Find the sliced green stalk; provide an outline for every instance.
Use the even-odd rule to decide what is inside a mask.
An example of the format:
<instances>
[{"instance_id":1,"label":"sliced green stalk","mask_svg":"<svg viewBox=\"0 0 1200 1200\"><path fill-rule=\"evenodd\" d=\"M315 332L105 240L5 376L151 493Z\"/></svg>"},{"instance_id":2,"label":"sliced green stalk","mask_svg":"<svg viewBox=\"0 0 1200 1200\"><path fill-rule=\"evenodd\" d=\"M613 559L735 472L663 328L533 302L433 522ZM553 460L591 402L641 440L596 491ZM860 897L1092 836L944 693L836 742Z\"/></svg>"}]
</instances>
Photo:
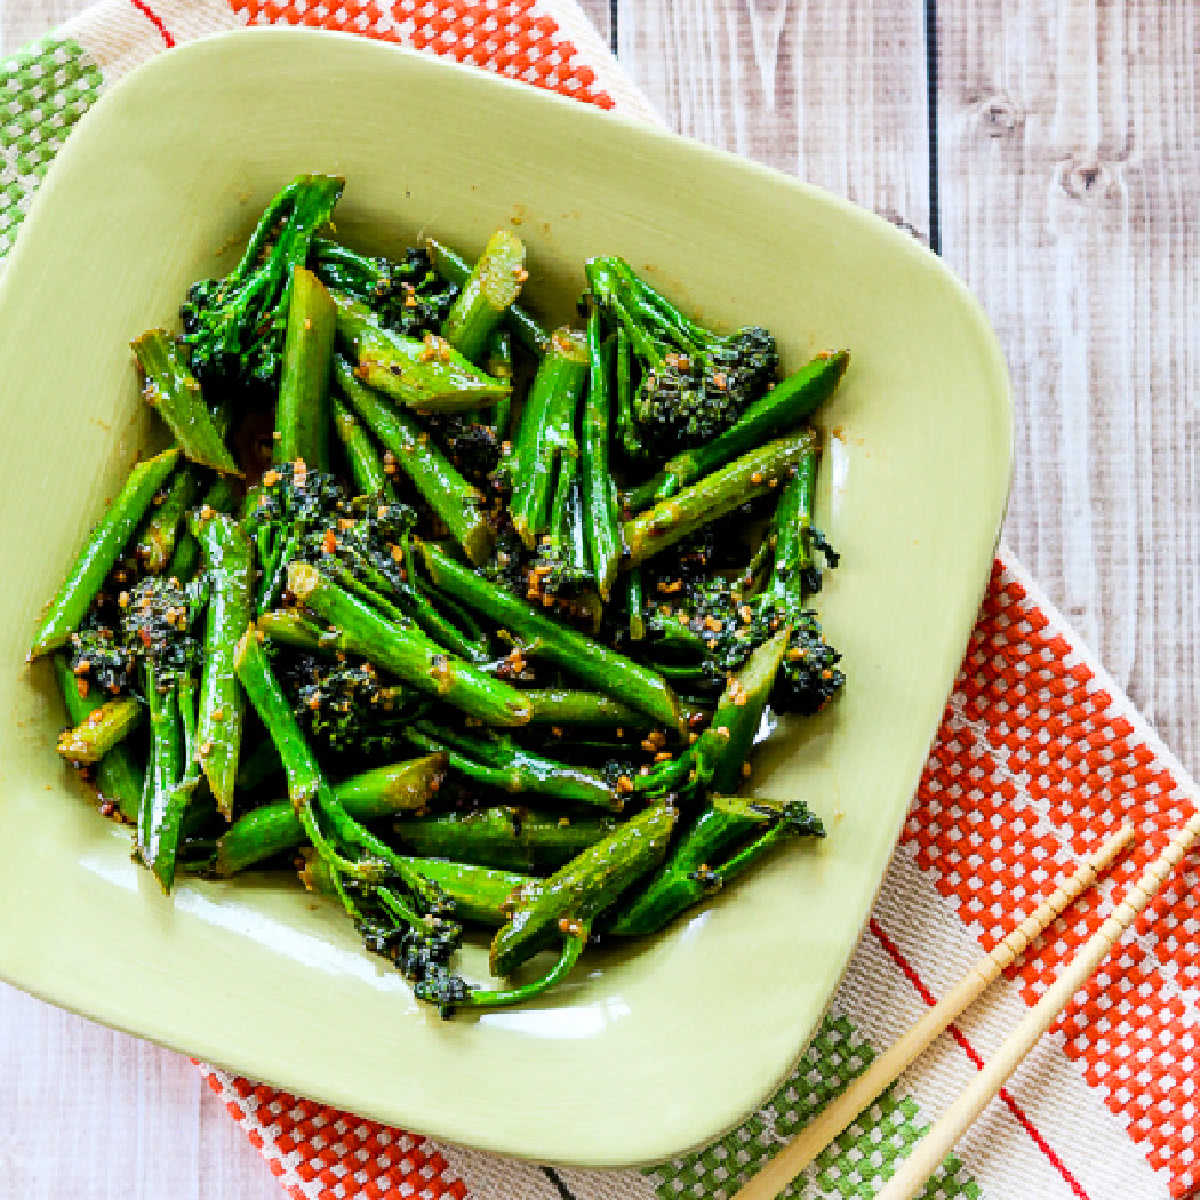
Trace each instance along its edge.
<instances>
[{"instance_id":1,"label":"sliced green stalk","mask_svg":"<svg viewBox=\"0 0 1200 1200\"><path fill-rule=\"evenodd\" d=\"M618 822L612 817L559 817L513 806L497 806L469 813L404 818L395 822L394 835L399 844L417 854L539 874L556 869L615 830Z\"/></svg>"},{"instance_id":2,"label":"sliced green stalk","mask_svg":"<svg viewBox=\"0 0 1200 1200\"><path fill-rule=\"evenodd\" d=\"M241 475L203 398L199 384L190 371L180 348L163 329L152 329L131 343L144 377L143 399L157 411L171 429L185 458L222 473Z\"/></svg>"},{"instance_id":3,"label":"sliced green stalk","mask_svg":"<svg viewBox=\"0 0 1200 1200\"><path fill-rule=\"evenodd\" d=\"M527 400L512 461L508 473L513 486L509 507L517 532L528 547L534 548L538 537L548 529L556 474L563 457L578 455L575 431L579 403L587 376L588 362L585 343L577 333L563 327L555 331L539 367Z\"/></svg>"},{"instance_id":4,"label":"sliced green stalk","mask_svg":"<svg viewBox=\"0 0 1200 1200\"><path fill-rule=\"evenodd\" d=\"M336 636L304 614L294 609L270 610L257 618L255 626L272 641L312 653L336 654Z\"/></svg>"},{"instance_id":5,"label":"sliced green stalk","mask_svg":"<svg viewBox=\"0 0 1200 1200\"><path fill-rule=\"evenodd\" d=\"M332 400L333 426L345 453L358 494L368 496L380 496L389 502L395 501L395 490L385 471L381 460L369 433L358 421L341 399L335 396Z\"/></svg>"},{"instance_id":6,"label":"sliced green stalk","mask_svg":"<svg viewBox=\"0 0 1200 1200\"><path fill-rule=\"evenodd\" d=\"M291 706L275 677L257 631L251 625L243 634L236 647L234 663L238 678L276 747L283 765L289 798L305 825L305 831L309 832L310 809L322 780L320 768L292 711Z\"/></svg>"},{"instance_id":7,"label":"sliced green stalk","mask_svg":"<svg viewBox=\"0 0 1200 1200\"><path fill-rule=\"evenodd\" d=\"M651 723L647 715L603 693L564 688L525 689L522 693L531 707L530 723L535 724L600 726L605 727L628 726L633 729L649 728Z\"/></svg>"},{"instance_id":8,"label":"sliced green stalk","mask_svg":"<svg viewBox=\"0 0 1200 1200\"><path fill-rule=\"evenodd\" d=\"M433 796L444 774L445 756L435 754L379 768L353 776L334 786L333 791L349 816L358 821L376 820L401 813L421 810ZM257 807L235 821L219 840L213 867L216 874L227 876L302 845L305 839L305 831L300 817L290 800Z\"/></svg>"},{"instance_id":9,"label":"sliced green stalk","mask_svg":"<svg viewBox=\"0 0 1200 1200\"><path fill-rule=\"evenodd\" d=\"M511 383L514 375L512 341L510 333L504 327L493 330L488 340L484 365L489 374L498 379ZM502 442L509 437L509 427L511 422L512 398L511 393L498 401L493 414L497 442Z\"/></svg>"},{"instance_id":10,"label":"sliced green stalk","mask_svg":"<svg viewBox=\"0 0 1200 1200\"><path fill-rule=\"evenodd\" d=\"M535 795L578 804L593 805L619 811L623 805L619 791L599 772L549 759L518 746L506 737L489 736L476 737L460 734L424 721L418 721L400 731L412 743L429 750L446 752L449 767L480 784L515 794Z\"/></svg>"},{"instance_id":11,"label":"sliced green stalk","mask_svg":"<svg viewBox=\"0 0 1200 1200\"><path fill-rule=\"evenodd\" d=\"M608 372L601 343L601 310L594 306L588 317L587 344L589 359L589 379L584 405L581 426L582 485L586 517L584 524L589 558L601 599L607 602L621 554L621 537L617 488L609 466L609 449L612 422Z\"/></svg>"},{"instance_id":12,"label":"sliced green stalk","mask_svg":"<svg viewBox=\"0 0 1200 1200\"><path fill-rule=\"evenodd\" d=\"M300 603L337 631L337 648L365 657L421 691L436 696L490 725L520 725L529 722L529 707L519 691L444 650L413 625L406 627L388 621L309 564L294 562L288 568L288 588Z\"/></svg>"},{"instance_id":13,"label":"sliced green stalk","mask_svg":"<svg viewBox=\"0 0 1200 1200\"><path fill-rule=\"evenodd\" d=\"M293 271L275 428L280 435L278 461L302 460L311 468L325 472L329 467L329 392L330 372L336 326L336 310L327 290L314 273L297 266Z\"/></svg>"},{"instance_id":14,"label":"sliced green stalk","mask_svg":"<svg viewBox=\"0 0 1200 1200\"><path fill-rule=\"evenodd\" d=\"M605 931L617 936L647 936L659 931L683 911L707 898L751 866L788 836L823 836L823 826L801 801L786 802L714 795L708 807L703 811L649 884L623 907ZM744 848L730 856L729 851L739 846Z\"/></svg>"},{"instance_id":15,"label":"sliced green stalk","mask_svg":"<svg viewBox=\"0 0 1200 1200\"><path fill-rule=\"evenodd\" d=\"M124 744L116 744L96 765L96 783L100 798L114 802L123 818L130 823L137 823L143 787L143 772L129 747ZM105 702L100 696L80 695L80 682L71 670L66 655L59 652L53 656L54 673L62 696L68 720L74 725L79 725Z\"/></svg>"},{"instance_id":16,"label":"sliced green stalk","mask_svg":"<svg viewBox=\"0 0 1200 1200\"><path fill-rule=\"evenodd\" d=\"M235 646L251 620L253 563L250 542L243 528L230 516L215 513L199 522L199 536L210 583L201 685L197 742L198 758L220 813L230 819L242 738L244 701L234 666Z\"/></svg>"},{"instance_id":17,"label":"sliced green stalk","mask_svg":"<svg viewBox=\"0 0 1200 1200\"><path fill-rule=\"evenodd\" d=\"M524 890L516 899L511 918L498 932L491 946L490 964L493 975L509 975L539 951L553 945L564 935L559 923L587 925L613 905L626 890L662 862L678 815L672 804L664 803L648 808L575 857L551 877Z\"/></svg>"},{"instance_id":18,"label":"sliced green stalk","mask_svg":"<svg viewBox=\"0 0 1200 1200\"><path fill-rule=\"evenodd\" d=\"M507 906L512 893L532 882L526 875L440 859L405 857L402 861L439 887L449 902L455 919L494 928L507 921ZM335 891L328 869L320 859L309 855L299 877L310 890L331 894Z\"/></svg>"},{"instance_id":19,"label":"sliced green stalk","mask_svg":"<svg viewBox=\"0 0 1200 1200\"><path fill-rule=\"evenodd\" d=\"M637 565L750 500L765 494L787 481L811 446L810 435L805 433L775 440L753 450L624 523L623 536L631 564Z\"/></svg>"},{"instance_id":20,"label":"sliced green stalk","mask_svg":"<svg viewBox=\"0 0 1200 1200\"><path fill-rule=\"evenodd\" d=\"M494 404L511 392L511 384L493 378L477 368L442 338L430 335L422 342L380 327L367 307L335 292L332 296L337 308L337 327L340 338L351 350L357 378L403 405L430 412L462 412Z\"/></svg>"},{"instance_id":21,"label":"sliced green stalk","mask_svg":"<svg viewBox=\"0 0 1200 1200\"><path fill-rule=\"evenodd\" d=\"M677 493L681 488L767 440L805 422L832 394L848 367L850 356L848 350L820 354L751 405L731 428L706 444L685 451L669 460L655 476L633 490L628 499L631 510L636 512Z\"/></svg>"},{"instance_id":22,"label":"sliced green stalk","mask_svg":"<svg viewBox=\"0 0 1200 1200\"><path fill-rule=\"evenodd\" d=\"M628 334L623 325L617 327L613 343L614 375L616 401L615 410L616 417L615 424L616 432L625 456L631 460L638 460L644 457L645 452L637 432L637 424L633 411L632 360L632 349Z\"/></svg>"},{"instance_id":23,"label":"sliced green stalk","mask_svg":"<svg viewBox=\"0 0 1200 1200\"><path fill-rule=\"evenodd\" d=\"M141 706L135 697L121 697L106 701L90 711L81 721L61 734L57 743L57 752L68 761L84 764L97 763L127 737L140 722Z\"/></svg>"},{"instance_id":24,"label":"sliced green stalk","mask_svg":"<svg viewBox=\"0 0 1200 1200\"><path fill-rule=\"evenodd\" d=\"M182 529L185 514L195 501L199 486L194 470L186 465L176 469L168 484L166 493L161 503L152 505L137 539L137 553L146 571L152 574L161 574L172 559Z\"/></svg>"},{"instance_id":25,"label":"sliced green stalk","mask_svg":"<svg viewBox=\"0 0 1200 1200\"><path fill-rule=\"evenodd\" d=\"M526 310L514 302L504 316L504 323L519 343L532 353L541 356L550 338L542 325ZM426 239L426 248L436 272L444 279L461 287L466 283L471 272L471 265L452 249L432 239Z\"/></svg>"},{"instance_id":26,"label":"sliced green stalk","mask_svg":"<svg viewBox=\"0 0 1200 1200\"><path fill-rule=\"evenodd\" d=\"M650 716L655 722L673 730L681 728L678 699L659 674L555 621L449 558L443 551L428 543L421 546L427 569L434 585L527 642L537 642L540 656L556 663L565 671L592 684L597 689Z\"/></svg>"},{"instance_id":27,"label":"sliced green stalk","mask_svg":"<svg viewBox=\"0 0 1200 1200\"><path fill-rule=\"evenodd\" d=\"M36 657L64 645L83 619L104 580L179 458L179 449L172 448L134 467L118 495L90 534L34 636L30 656Z\"/></svg>"},{"instance_id":28,"label":"sliced green stalk","mask_svg":"<svg viewBox=\"0 0 1200 1200\"><path fill-rule=\"evenodd\" d=\"M483 495L456 470L412 417L388 404L383 398L361 383L346 360L339 355L335 361L334 373L337 384L358 414L395 458L397 467L406 474L458 542L472 563L479 565L487 560L496 534L487 520Z\"/></svg>"},{"instance_id":29,"label":"sliced green stalk","mask_svg":"<svg viewBox=\"0 0 1200 1200\"><path fill-rule=\"evenodd\" d=\"M183 809L175 792L183 775L184 743L177 684L174 679L161 677L151 665L145 667L145 693L148 706L150 727L150 751L137 827L137 846L140 857L160 881L165 891L169 891L174 877L175 858Z\"/></svg>"},{"instance_id":30,"label":"sliced green stalk","mask_svg":"<svg viewBox=\"0 0 1200 1200\"><path fill-rule=\"evenodd\" d=\"M527 274L525 270L525 246L516 235L505 229L499 229L489 238L483 253L471 269L442 326L441 335L457 350L474 363L480 360L491 334L517 299Z\"/></svg>"}]
</instances>

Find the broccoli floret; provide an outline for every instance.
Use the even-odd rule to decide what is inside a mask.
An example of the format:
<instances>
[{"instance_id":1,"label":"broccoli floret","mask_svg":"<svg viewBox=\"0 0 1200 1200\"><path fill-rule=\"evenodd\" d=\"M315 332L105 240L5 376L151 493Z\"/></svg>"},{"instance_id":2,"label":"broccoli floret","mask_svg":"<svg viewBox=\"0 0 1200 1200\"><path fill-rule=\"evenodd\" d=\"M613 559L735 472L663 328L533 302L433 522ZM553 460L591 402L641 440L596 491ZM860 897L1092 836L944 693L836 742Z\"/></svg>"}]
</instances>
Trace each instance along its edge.
<instances>
[{"instance_id":1,"label":"broccoli floret","mask_svg":"<svg viewBox=\"0 0 1200 1200\"><path fill-rule=\"evenodd\" d=\"M106 606L104 610L92 608L77 631L71 635L69 646L69 663L73 674L90 688L96 688L107 694L116 695L129 690L134 666L134 654L121 637L116 614L108 611Z\"/></svg>"},{"instance_id":2,"label":"broccoli floret","mask_svg":"<svg viewBox=\"0 0 1200 1200\"><path fill-rule=\"evenodd\" d=\"M371 759L396 748L396 726L406 719L405 694L398 686L382 683L374 666L370 663L352 664L300 654L281 660L278 666L279 677L292 702L294 714L312 741L336 754L350 753Z\"/></svg>"},{"instance_id":3,"label":"broccoli floret","mask_svg":"<svg viewBox=\"0 0 1200 1200\"><path fill-rule=\"evenodd\" d=\"M659 292L637 276L623 259L613 257L588 260L586 271L591 295L602 309L608 327L625 329L640 374L632 404L639 440L652 453L664 459L684 448L705 443L732 426L747 406L766 392L778 374L778 355L774 337L760 326L744 327L729 335L718 335L685 316Z\"/></svg>"},{"instance_id":4,"label":"broccoli floret","mask_svg":"<svg viewBox=\"0 0 1200 1200\"><path fill-rule=\"evenodd\" d=\"M309 262L311 268L327 286L367 305L386 326L408 337L422 339L427 334L438 334L459 292L458 285L447 282L437 275L424 248L410 248L399 262L380 257L367 257L327 239L318 238L313 241Z\"/></svg>"},{"instance_id":5,"label":"broccoli floret","mask_svg":"<svg viewBox=\"0 0 1200 1200\"><path fill-rule=\"evenodd\" d=\"M182 585L175 577L147 576L138 582L127 595L127 602L122 603L122 641L132 657L154 667L159 681L189 674L198 664L201 653L201 642L194 627L206 601L202 587L194 584Z\"/></svg>"},{"instance_id":6,"label":"broccoli floret","mask_svg":"<svg viewBox=\"0 0 1200 1200\"><path fill-rule=\"evenodd\" d=\"M841 655L826 642L817 615L806 600L822 586L818 554L828 568L837 566L838 557L822 533L811 526L811 478L816 464L808 462L782 492L771 527L748 566L733 574L721 570L732 536L721 537L718 525L679 545L677 554L664 561L655 559L645 566L645 652L675 686L699 696L716 694L754 651L781 629L790 627L788 646L771 695L771 705L779 712L814 714L838 693L846 680L839 666Z\"/></svg>"},{"instance_id":7,"label":"broccoli floret","mask_svg":"<svg viewBox=\"0 0 1200 1200\"><path fill-rule=\"evenodd\" d=\"M273 390L279 383L293 268L305 266L314 234L329 221L345 182L339 177L307 175L298 177L275 196L263 214L238 265L224 278L194 282L180 311L184 331L182 341L188 352L192 371L201 382Z\"/></svg>"}]
</instances>

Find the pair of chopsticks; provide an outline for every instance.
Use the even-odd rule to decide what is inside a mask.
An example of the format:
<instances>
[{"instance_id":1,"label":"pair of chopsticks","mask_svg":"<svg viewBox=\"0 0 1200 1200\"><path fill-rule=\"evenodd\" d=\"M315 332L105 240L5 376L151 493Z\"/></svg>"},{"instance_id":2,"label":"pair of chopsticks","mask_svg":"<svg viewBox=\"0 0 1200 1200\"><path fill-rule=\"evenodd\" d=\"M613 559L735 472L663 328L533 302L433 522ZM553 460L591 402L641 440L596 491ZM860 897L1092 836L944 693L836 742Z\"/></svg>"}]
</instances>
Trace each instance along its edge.
<instances>
[{"instance_id":1,"label":"pair of chopsticks","mask_svg":"<svg viewBox=\"0 0 1200 1200\"><path fill-rule=\"evenodd\" d=\"M775 1200L779 1193L916 1059L1055 918L1100 876L1134 837L1134 830L1126 825L1081 863L1070 877L992 951L978 959L954 988L925 1014L837 1098L736 1193L731 1200ZM914 1200L949 1151L996 1094L1077 991L1084 984L1200 834L1200 810L1171 839L1134 886L1033 1008L1024 1016L996 1053L918 1144L875 1200Z\"/></svg>"}]
</instances>

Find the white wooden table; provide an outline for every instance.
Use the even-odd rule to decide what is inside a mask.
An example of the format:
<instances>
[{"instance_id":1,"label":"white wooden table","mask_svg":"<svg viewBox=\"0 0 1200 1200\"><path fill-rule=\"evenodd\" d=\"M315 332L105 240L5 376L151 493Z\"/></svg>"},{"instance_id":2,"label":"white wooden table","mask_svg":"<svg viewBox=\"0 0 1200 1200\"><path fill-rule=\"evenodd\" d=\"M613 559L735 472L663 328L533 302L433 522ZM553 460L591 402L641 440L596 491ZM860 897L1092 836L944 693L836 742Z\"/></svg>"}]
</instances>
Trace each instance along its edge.
<instances>
[{"instance_id":1,"label":"white wooden table","mask_svg":"<svg viewBox=\"0 0 1200 1200\"><path fill-rule=\"evenodd\" d=\"M1200 7L1189 0L926 0L588 0L584 5L634 78L676 129L800 175L889 217L935 247L983 301L1007 352L1017 400L1019 455L1006 538L1193 773L1200 767L1200 319L1200 76L1193 62L1200 35ZM0 1192L27 1200L277 1199L278 1187L184 1058L71 1017L0 985ZM0 0L0 51L15 48L84 6L84 0Z\"/></svg>"}]
</instances>

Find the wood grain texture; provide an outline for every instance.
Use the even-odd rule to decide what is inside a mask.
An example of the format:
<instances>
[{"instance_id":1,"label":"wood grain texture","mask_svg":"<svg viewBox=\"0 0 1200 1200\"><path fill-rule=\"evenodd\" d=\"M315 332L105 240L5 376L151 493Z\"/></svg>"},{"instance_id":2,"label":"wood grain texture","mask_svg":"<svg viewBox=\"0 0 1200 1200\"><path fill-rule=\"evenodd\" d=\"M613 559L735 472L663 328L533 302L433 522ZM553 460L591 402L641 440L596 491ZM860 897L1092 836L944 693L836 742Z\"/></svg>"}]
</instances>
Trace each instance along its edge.
<instances>
[{"instance_id":1,"label":"wood grain texture","mask_svg":"<svg viewBox=\"0 0 1200 1200\"><path fill-rule=\"evenodd\" d=\"M1017 402L1019 463L1008 525L1009 541L1188 766L1200 770L1200 483L1197 477L1200 274L1198 83L1194 58L1200 10L1188 0L1011 0L938 0L939 215L944 253L985 304L1009 357ZM913 0L618 0L617 31L622 62L676 129L804 177L927 235L930 227L924 5ZM0 1138L0 1180L21 1200L204 1198L275 1200L279 1188L186 1059L63 1013L0 984L0 1101L9 1115ZM87 0L0 0L0 52L9 52L85 7ZM580 0L607 40L610 0Z\"/></svg>"},{"instance_id":2,"label":"wood grain texture","mask_svg":"<svg viewBox=\"0 0 1200 1200\"><path fill-rule=\"evenodd\" d=\"M1200 508L1197 467L1200 343L1194 318L1200 293L1200 225L1187 219L1200 197L1200 108L1195 60L1200 9L1189 3L1028 0L937 0L938 211L944 255L980 298L997 328L1011 367L1017 410L1018 464L1007 528L1009 542L1188 767L1200 769ZM922 4L826 4L818 0L620 0L617 31L622 63L680 131L786 169L927 234L930 214Z\"/></svg>"},{"instance_id":3,"label":"wood grain texture","mask_svg":"<svg viewBox=\"0 0 1200 1200\"><path fill-rule=\"evenodd\" d=\"M595 27L606 45L610 44L612 31L611 26L611 13L612 7L611 0L578 0L579 5Z\"/></svg>"},{"instance_id":4,"label":"wood grain texture","mask_svg":"<svg viewBox=\"0 0 1200 1200\"><path fill-rule=\"evenodd\" d=\"M1029 0L938 0L940 181L943 253L989 311L1007 354L1017 400L1017 469L1005 536L1137 705L1194 772L1200 764L1200 508L1196 395L1200 394L1200 228L1193 217L1200 194L1200 99L1195 62L1200 10L1190 3Z\"/></svg>"},{"instance_id":5,"label":"wood grain texture","mask_svg":"<svg viewBox=\"0 0 1200 1200\"><path fill-rule=\"evenodd\" d=\"M7 1115L0 1137L0 1195L30 1200L154 1200L169 1197L173 1200L279 1200L279 1185L187 1058L52 1007L0 983L0 1106Z\"/></svg>"},{"instance_id":6,"label":"wood grain texture","mask_svg":"<svg viewBox=\"0 0 1200 1200\"><path fill-rule=\"evenodd\" d=\"M678 131L801 176L915 230L924 239L929 229L925 63L922 9L914 3L875 4L862 0L696 0L685 5L668 0L622 0L618 7L618 59Z\"/></svg>"},{"instance_id":7,"label":"wood grain texture","mask_svg":"<svg viewBox=\"0 0 1200 1200\"><path fill-rule=\"evenodd\" d=\"M0 54L7 54L17 50L83 10L87 5L86 0L9 0L0 0Z\"/></svg>"}]
</instances>

